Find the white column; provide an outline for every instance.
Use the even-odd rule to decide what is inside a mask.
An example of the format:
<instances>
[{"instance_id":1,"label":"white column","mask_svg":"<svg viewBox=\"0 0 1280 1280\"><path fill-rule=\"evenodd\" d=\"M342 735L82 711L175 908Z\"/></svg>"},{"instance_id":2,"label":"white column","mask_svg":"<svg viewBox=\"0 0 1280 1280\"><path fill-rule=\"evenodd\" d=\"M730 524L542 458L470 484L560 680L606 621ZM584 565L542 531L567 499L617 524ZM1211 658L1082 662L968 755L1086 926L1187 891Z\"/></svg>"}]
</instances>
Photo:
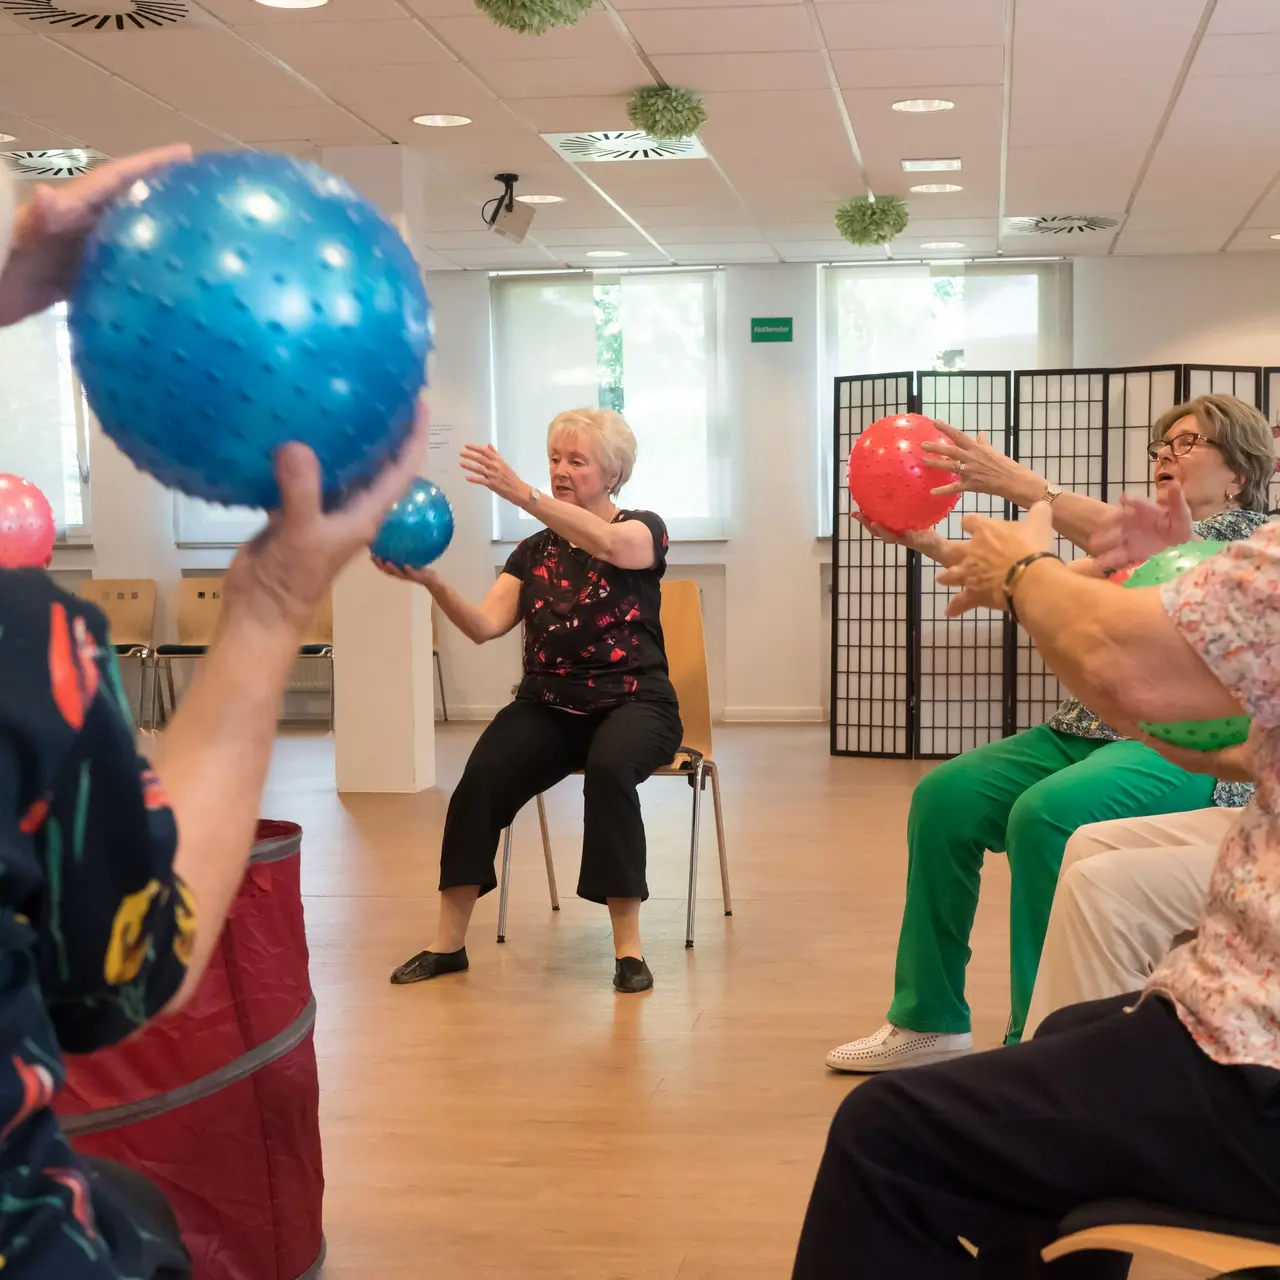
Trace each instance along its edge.
<instances>
[{"instance_id":1,"label":"white column","mask_svg":"<svg viewBox=\"0 0 1280 1280\"><path fill-rule=\"evenodd\" d=\"M435 780L434 731L434 688L430 602L427 592L383 576L362 556L343 573L334 590L335 706L336 785L341 792L413 792L432 786ZM416 254L421 240L422 173L416 157L404 147L327 148L320 159L323 166L346 177L399 227Z\"/></svg>"}]
</instances>

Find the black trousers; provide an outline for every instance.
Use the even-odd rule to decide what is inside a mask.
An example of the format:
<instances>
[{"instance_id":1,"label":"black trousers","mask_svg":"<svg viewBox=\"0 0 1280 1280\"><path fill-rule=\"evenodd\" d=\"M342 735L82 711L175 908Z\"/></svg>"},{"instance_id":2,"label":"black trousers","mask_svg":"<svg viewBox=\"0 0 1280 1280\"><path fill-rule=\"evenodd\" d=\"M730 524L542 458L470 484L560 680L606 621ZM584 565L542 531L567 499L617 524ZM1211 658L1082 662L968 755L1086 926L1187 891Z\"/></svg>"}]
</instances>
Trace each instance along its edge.
<instances>
[{"instance_id":1,"label":"black trousers","mask_svg":"<svg viewBox=\"0 0 1280 1280\"><path fill-rule=\"evenodd\" d=\"M669 764L680 746L682 729L676 704L633 701L603 712L579 715L530 701L517 700L503 709L480 736L449 803L442 845L440 889L478 884L482 895L496 888L495 858L499 837L525 803L578 769L584 770L584 829L578 896L602 904L610 897L647 899L646 842L637 787L657 768Z\"/></svg>"},{"instance_id":2,"label":"black trousers","mask_svg":"<svg viewBox=\"0 0 1280 1280\"><path fill-rule=\"evenodd\" d=\"M1133 1197L1214 1216L1274 1223L1280 1203L1280 1074L1264 1068L1220 1066L1199 1050L1167 1002L1149 996L1131 1015L1121 1011L1137 999L1132 996L1075 1006L1050 1017L1032 1042L939 1064L880 1075L855 1089L836 1114L804 1224L794 1271L795 1280L853 1280L1049 1277L1057 1280L1123 1280L1130 1261L1124 1254L1080 1253L1047 1267L1038 1257L1067 1213L1095 1200ZM956 1239L962 1236L980 1249L975 1261Z\"/></svg>"}]
</instances>

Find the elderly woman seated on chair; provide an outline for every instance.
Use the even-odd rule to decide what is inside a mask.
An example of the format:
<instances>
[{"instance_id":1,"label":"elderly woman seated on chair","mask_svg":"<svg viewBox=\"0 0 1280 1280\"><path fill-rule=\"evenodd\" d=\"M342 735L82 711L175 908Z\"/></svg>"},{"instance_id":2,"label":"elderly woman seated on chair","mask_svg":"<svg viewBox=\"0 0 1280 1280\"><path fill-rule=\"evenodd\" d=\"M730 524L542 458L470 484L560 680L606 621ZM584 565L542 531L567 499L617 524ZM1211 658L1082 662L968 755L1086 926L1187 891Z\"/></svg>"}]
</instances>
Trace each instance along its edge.
<instances>
[{"instance_id":1,"label":"elderly woman seated on chair","mask_svg":"<svg viewBox=\"0 0 1280 1280\"><path fill-rule=\"evenodd\" d=\"M851 1093L833 1124L797 1253L794 1280L1043 1276L1040 1254L1072 1212L1096 1201L1137 1200L1161 1206L1162 1219L1208 1218L1274 1225L1280 1196L1280 792L1280 522L1274 521L1160 588L1121 591L1072 572L1052 555L1053 533L1047 504L1016 525L966 518L972 537L941 582L965 587L949 614L981 604L1013 610L1055 674L1113 723L1211 719L1247 711L1254 718L1249 771L1259 779L1255 797L1229 830L1219 850L1197 936L1163 958L1141 992L1057 1011L1028 1043L878 1077ZM1128 1271L1127 1258L1084 1252L1065 1276L1120 1280Z\"/></svg>"},{"instance_id":2,"label":"elderly woman seated on chair","mask_svg":"<svg viewBox=\"0 0 1280 1280\"><path fill-rule=\"evenodd\" d=\"M578 769L584 771L584 836L578 895L609 907L615 943L614 989L626 993L646 992L654 983L640 946L639 909L646 896L646 845L637 787L678 752L682 730L676 696L670 681L659 612L668 541L664 522L654 513L619 508L614 500L633 471L637 444L624 419L610 410L580 409L559 414L549 426L547 443L552 493L546 494L519 478L492 446L467 446L460 457L469 479L528 512L548 527L519 543L481 605L472 605L430 569L406 573L380 563L383 571L423 584L449 619L475 644L492 640L524 624L524 675L514 701L500 712L479 738L449 805L442 843L439 916L432 944L395 970L390 981L404 985L468 969L465 935L477 898L497 887L494 864L499 837L525 803Z\"/></svg>"}]
</instances>

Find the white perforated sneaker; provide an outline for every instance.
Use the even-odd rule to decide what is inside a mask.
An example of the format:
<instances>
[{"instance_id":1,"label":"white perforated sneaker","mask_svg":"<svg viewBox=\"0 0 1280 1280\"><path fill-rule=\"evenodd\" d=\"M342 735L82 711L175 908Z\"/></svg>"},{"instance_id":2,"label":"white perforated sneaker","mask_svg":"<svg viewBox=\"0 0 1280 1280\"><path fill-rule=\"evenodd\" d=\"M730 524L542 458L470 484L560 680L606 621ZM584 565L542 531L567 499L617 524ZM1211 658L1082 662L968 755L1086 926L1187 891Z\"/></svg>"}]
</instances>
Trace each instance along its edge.
<instances>
[{"instance_id":1,"label":"white perforated sneaker","mask_svg":"<svg viewBox=\"0 0 1280 1280\"><path fill-rule=\"evenodd\" d=\"M826 1065L836 1071L868 1074L940 1061L969 1054L973 1049L972 1033L948 1034L913 1031L886 1023L874 1034L837 1047L827 1054Z\"/></svg>"}]
</instances>

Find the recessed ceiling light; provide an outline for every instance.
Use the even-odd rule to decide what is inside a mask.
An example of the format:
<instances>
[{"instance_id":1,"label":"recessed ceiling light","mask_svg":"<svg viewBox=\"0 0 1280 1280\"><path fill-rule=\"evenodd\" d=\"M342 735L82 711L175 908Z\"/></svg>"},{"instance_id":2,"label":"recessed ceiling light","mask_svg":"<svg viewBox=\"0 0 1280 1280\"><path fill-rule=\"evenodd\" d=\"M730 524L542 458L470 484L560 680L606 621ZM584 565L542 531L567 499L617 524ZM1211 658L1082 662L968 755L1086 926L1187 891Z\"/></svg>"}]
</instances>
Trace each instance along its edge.
<instances>
[{"instance_id":1,"label":"recessed ceiling light","mask_svg":"<svg viewBox=\"0 0 1280 1280\"><path fill-rule=\"evenodd\" d=\"M472 122L471 118L461 115L439 114L425 114L413 117L413 122L422 126L447 128L467 125Z\"/></svg>"},{"instance_id":2,"label":"recessed ceiling light","mask_svg":"<svg viewBox=\"0 0 1280 1280\"><path fill-rule=\"evenodd\" d=\"M321 7L329 2L326 0L256 0L259 4L269 7L281 9L308 9Z\"/></svg>"},{"instance_id":3,"label":"recessed ceiling light","mask_svg":"<svg viewBox=\"0 0 1280 1280\"><path fill-rule=\"evenodd\" d=\"M542 205L563 202L565 198L559 195L541 194L529 194L525 195L518 195L514 198L519 202L531 205Z\"/></svg>"},{"instance_id":4,"label":"recessed ceiling light","mask_svg":"<svg viewBox=\"0 0 1280 1280\"><path fill-rule=\"evenodd\" d=\"M623 258L629 256L629 252L617 250L594 250L586 252L585 256L589 258L606 259L610 259Z\"/></svg>"},{"instance_id":5,"label":"recessed ceiling light","mask_svg":"<svg viewBox=\"0 0 1280 1280\"><path fill-rule=\"evenodd\" d=\"M953 109L955 105L953 101L942 99L908 99L894 102L891 107L896 111L912 113L924 113L942 111Z\"/></svg>"},{"instance_id":6,"label":"recessed ceiling light","mask_svg":"<svg viewBox=\"0 0 1280 1280\"><path fill-rule=\"evenodd\" d=\"M16 135L0 132L0 143L8 143L16 141Z\"/></svg>"},{"instance_id":7,"label":"recessed ceiling light","mask_svg":"<svg viewBox=\"0 0 1280 1280\"><path fill-rule=\"evenodd\" d=\"M963 167L960 159L902 159L901 164L903 172L958 171Z\"/></svg>"},{"instance_id":8,"label":"recessed ceiling light","mask_svg":"<svg viewBox=\"0 0 1280 1280\"><path fill-rule=\"evenodd\" d=\"M964 242L954 241L940 241L938 242L928 242L921 245L921 250L951 250L965 248Z\"/></svg>"},{"instance_id":9,"label":"recessed ceiling light","mask_svg":"<svg viewBox=\"0 0 1280 1280\"><path fill-rule=\"evenodd\" d=\"M964 190L961 185L949 183L930 183L913 186L909 189L912 193L927 194L956 193Z\"/></svg>"},{"instance_id":10,"label":"recessed ceiling light","mask_svg":"<svg viewBox=\"0 0 1280 1280\"><path fill-rule=\"evenodd\" d=\"M1270 234L1270 238L1273 240L1280 240L1280 233Z\"/></svg>"}]
</instances>

